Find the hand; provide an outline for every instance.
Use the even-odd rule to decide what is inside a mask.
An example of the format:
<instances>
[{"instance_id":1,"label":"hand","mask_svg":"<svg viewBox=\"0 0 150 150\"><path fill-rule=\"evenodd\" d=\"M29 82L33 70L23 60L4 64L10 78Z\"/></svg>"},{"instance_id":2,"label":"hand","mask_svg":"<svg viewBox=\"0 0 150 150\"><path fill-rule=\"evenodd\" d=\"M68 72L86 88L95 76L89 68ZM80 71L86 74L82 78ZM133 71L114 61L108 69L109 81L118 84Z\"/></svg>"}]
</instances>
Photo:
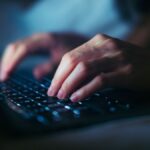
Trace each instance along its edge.
<instances>
[{"instance_id":1,"label":"hand","mask_svg":"<svg viewBox=\"0 0 150 150\"><path fill-rule=\"evenodd\" d=\"M40 34L36 34L23 40L18 41L14 43L8 45L6 49L2 58L1 64L1 68L0 77L1 81L5 81L10 75L12 72L23 59L28 55L40 52L47 53L51 53L51 57L48 62L45 63L38 66L34 69L34 74L37 78L41 78L44 75L48 73L52 70L53 70L53 67L57 65L61 58L64 53L69 50L78 46L88 40L84 37L76 34L70 33L64 33L60 34L56 33L42 33Z\"/></svg>"},{"instance_id":2,"label":"hand","mask_svg":"<svg viewBox=\"0 0 150 150\"><path fill-rule=\"evenodd\" d=\"M56 72L52 81L52 83L48 91L48 96L56 96L60 99L64 99L70 96L70 99L74 102L81 100L92 94L94 92L100 89L107 87L118 87L127 88L135 90L149 90L150 84L150 51L141 48L123 41L104 35L97 35L89 41L82 45L69 52L64 55Z\"/></svg>"}]
</instances>

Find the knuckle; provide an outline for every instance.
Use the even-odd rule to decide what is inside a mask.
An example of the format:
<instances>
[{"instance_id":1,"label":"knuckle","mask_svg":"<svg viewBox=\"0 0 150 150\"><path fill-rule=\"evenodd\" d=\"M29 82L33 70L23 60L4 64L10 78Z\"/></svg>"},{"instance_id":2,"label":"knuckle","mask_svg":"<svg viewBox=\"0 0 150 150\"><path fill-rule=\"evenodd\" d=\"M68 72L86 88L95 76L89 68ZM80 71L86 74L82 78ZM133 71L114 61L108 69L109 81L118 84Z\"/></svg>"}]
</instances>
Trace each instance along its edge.
<instances>
[{"instance_id":1,"label":"knuckle","mask_svg":"<svg viewBox=\"0 0 150 150\"><path fill-rule=\"evenodd\" d=\"M71 53L67 53L63 56L62 60L66 62L71 65L75 65L77 61L76 57Z\"/></svg>"},{"instance_id":2,"label":"knuckle","mask_svg":"<svg viewBox=\"0 0 150 150\"><path fill-rule=\"evenodd\" d=\"M79 69L82 74L86 74L88 72L89 68L88 64L84 62L80 62L78 65Z\"/></svg>"},{"instance_id":3,"label":"knuckle","mask_svg":"<svg viewBox=\"0 0 150 150\"><path fill-rule=\"evenodd\" d=\"M89 49L90 45L90 44L91 43L87 42L82 45L84 48L85 49Z\"/></svg>"},{"instance_id":4,"label":"knuckle","mask_svg":"<svg viewBox=\"0 0 150 150\"><path fill-rule=\"evenodd\" d=\"M10 50L15 50L16 44L14 43L9 43L11 44L7 45L6 49L10 49L8 50L12 49Z\"/></svg>"},{"instance_id":5,"label":"knuckle","mask_svg":"<svg viewBox=\"0 0 150 150\"><path fill-rule=\"evenodd\" d=\"M118 42L114 39L113 38L109 39L109 42L107 43L108 47L113 48L115 49L119 47Z\"/></svg>"},{"instance_id":6,"label":"knuckle","mask_svg":"<svg viewBox=\"0 0 150 150\"><path fill-rule=\"evenodd\" d=\"M107 39L107 36L104 34L97 34L94 36L94 40L98 41L102 41Z\"/></svg>"},{"instance_id":7,"label":"knuckle","mask_svg":"<svg viewBox=\"0 0 150 150\"><path fill-rule=\"evenodd\" d=\"M97 78L97 82L100 83L104 80L103 79L102 76L98 75Z\"/></svg>"},{"instance_id":8,"label":"knuckle","mask_svg":"<svg viewBox=\"0 0 150 150\"><path fill-rule=\"evenodd\" d=\"M134 66L131 64L127 64L129 65L124 66L122 69L123 74L128 75L132 74L134 71Z\"/></svg>"},{"instance_id":9,"label":"knuckle","mask_svg":"<svg viewBox=\"0 0 150 150\"><path fill-rule=\"evenodd\" d=\"M23 43L22 43L18 46L18 50L19 49L23 51L26 51L28 48L27 44Z\"/></svg>"},{"instance_id":10,"label":"knuckle","mask_svg":"<svg viewBox=\"0 0 150 150\"><path fill-rule=\"evenodd\" d=\"M63 91L68 91L69 87L69 85L70 85L68 81L67 81L62 85L61 89L63 89Z\"/></svg>"},{"instance_id":11,"label":"knuckle","mask_svg":"<svg viewBox=\"0 0 150 150\"><path fill-rule=\"evenodd\" d=\"M80 89L80 98L82 95L82 97L86 95L88 95L86 94L90 92L85 88L84 87L81 91Z\"/></svg>"},{"instance_id":12,"label":"knuckle","mask_svg":"<svg viewBox=\"0 0 150 150\"><path fill-rule=\"evenodd\" d=\"M98 87L102 87L104 83L104 80L103 75L97 75L96 78L96 82L98 86Z\"/></svg>"}]
</instances>

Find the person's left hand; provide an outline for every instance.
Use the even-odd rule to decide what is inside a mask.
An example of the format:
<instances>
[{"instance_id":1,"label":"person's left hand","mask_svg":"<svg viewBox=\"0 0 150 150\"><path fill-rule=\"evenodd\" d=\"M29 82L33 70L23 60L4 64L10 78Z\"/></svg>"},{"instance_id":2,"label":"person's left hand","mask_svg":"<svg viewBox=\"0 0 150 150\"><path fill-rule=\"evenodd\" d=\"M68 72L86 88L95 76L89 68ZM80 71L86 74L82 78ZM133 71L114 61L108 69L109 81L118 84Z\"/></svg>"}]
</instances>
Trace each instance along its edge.
<instances>
[{"instance_id":1,"label":"person's left hand","mask_svg":"<svg viewBox=\"0 0 150 150\"><path fill-rule=\"evenodd\" d=\"M79 47L69 52L64 55L52 81L52 83L48 91L48 96L56 96L60 99L64 99L70 96L70 99L74 102L81 100L92 94L94 92L105 87L119 87L132 89L137 90L149 90L150 80L150 68L149 70L150 62L150 52L146 50L136 46L128 43L105 35L96 35L95 37L86 43Z\"/></svg>"},{"instance_id":2,"label":"person's left hand","mask_svg":"<svg viewBox=\"0 0 150 150\"><path fill-rule=\"evenodd\" d=\"M82 44L89 39L83 35L71 32L65 32L63 33L37 33L32 35L28 37L9 44L6 48L2 57L0 68L0 82L2 82L6 81L18 66L27 56L39 53L49 55L49 60L45 62L42 64L36 66L33 70L34 76L38 79L42 78L43 76L53 72L55 68L60 61L63 54L71 49L72 49Z\"/></svg>"}]
</instances>

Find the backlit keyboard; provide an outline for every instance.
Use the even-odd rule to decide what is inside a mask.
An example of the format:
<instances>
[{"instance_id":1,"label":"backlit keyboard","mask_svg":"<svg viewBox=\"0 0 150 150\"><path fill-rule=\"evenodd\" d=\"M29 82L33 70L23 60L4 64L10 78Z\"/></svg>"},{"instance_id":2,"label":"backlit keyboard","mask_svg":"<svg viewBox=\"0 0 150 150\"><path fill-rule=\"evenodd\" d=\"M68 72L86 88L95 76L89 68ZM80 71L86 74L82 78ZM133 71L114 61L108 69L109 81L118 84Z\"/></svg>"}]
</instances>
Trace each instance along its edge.
<instances>
[{"instance_id":1,"label":"backlit keyboard","mask_svg":"<svg viewBox=\"0 0 150 150\"><path fill-rule=\"evenodd\" d=\"M1 92L2 97L0 101L0 106L5 113L7 108L6 118L14 124L18 130L30 131L34 132L34 128L36 132L39 130L43 131L46 130L55 130L67 128L87 125L92 124L96 122L100 122L104 120L116 118L116 116L120 116L128 113L133 107L131 101L133 95L129 92L122 90L106 89L96 93L89 97L83 101L75 103L73 103L68 99L64 100L60 100L56 98L52 97L48 97L46 93L49 86L51 82L48 78L44 78L40 81L28 77L23 75L15 74L9 80L5 82L0 84Z\"/></svg>"}]
</instances>

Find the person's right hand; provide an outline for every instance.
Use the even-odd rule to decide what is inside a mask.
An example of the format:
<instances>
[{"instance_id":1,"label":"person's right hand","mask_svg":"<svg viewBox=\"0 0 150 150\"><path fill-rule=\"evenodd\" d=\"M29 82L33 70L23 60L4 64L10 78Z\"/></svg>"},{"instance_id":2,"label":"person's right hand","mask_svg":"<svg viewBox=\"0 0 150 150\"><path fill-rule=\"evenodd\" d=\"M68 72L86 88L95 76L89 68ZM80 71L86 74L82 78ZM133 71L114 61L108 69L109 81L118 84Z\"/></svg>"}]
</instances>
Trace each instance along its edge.
<instances>
[{"instance_id":1,"label":"person's right hand","mask_svg":"<svg viewBox=\"0 0 150 150\"><path fill-rule=\"evenodd\" d=\"M36 77L36 78L40 78L44 75L53 70L53 67L57 65L59 62L63 54L69 50L70 50L78 46L83 43L87 40L86 38L77 34L67 33L57 34L59 33L43 33L39 34L36 34L31 36L27 38L8 45L5 50L2 58L1 63L0 79L1 81L5 81L9 77L12 72L25 57L31 54L33 54L39 52L50 53L51 56L48 62L39 65L35 68L33 72Z\"/></svg>"}]
</instances>

